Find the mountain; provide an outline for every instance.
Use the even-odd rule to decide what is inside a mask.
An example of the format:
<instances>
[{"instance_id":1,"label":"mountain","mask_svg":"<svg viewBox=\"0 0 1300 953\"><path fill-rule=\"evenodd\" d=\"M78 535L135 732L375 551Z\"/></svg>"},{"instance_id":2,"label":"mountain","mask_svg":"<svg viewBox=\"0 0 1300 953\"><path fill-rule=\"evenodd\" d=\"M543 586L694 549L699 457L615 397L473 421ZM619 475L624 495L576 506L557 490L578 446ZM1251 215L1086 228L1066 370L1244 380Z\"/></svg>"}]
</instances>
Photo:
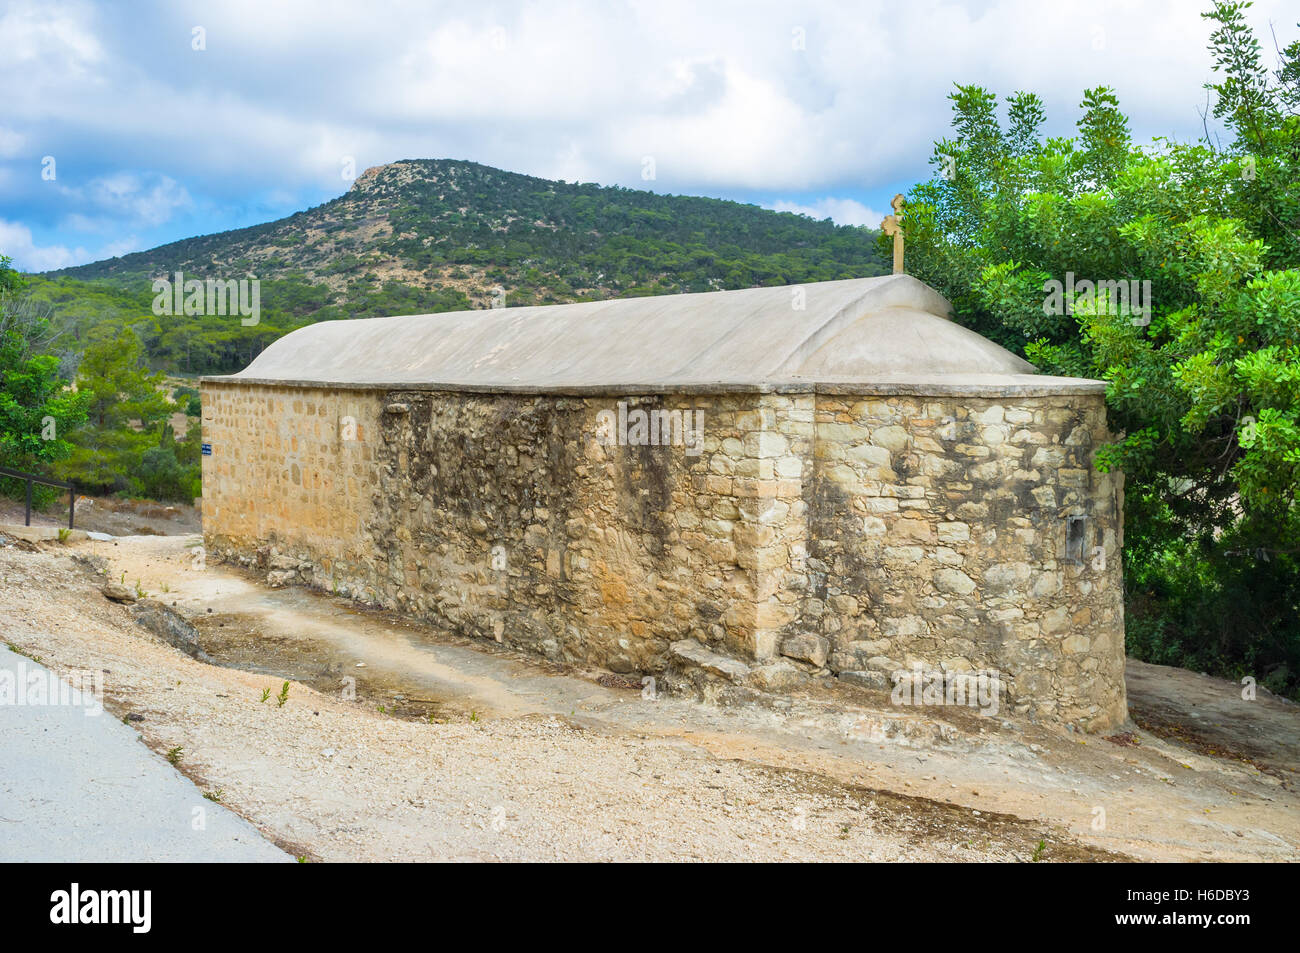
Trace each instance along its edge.
<instances>
[{"instance_id":1,"label":"mountain","mask_svg":"<svg viewBox=\"0 0 1300 953\"><path fill-rule=\"evenodd\" d=\"M881 274L889 270L877 248L875 232L729 201L541 179L456 160L404 160L367 170L343 196L275 222L171 243L146 251L46 274L33 282L33 293L46 301L77 340L96 336L102 314L121 322L123 312L145 310L133 324L156 367L186 374L237 370L276 336L315 320L488 307L503 293L506 306L784 284ZM220 316L153 316L151 280L181 271L191 279L260 278L262 320L251 328Z\"/></svg>"}]
</instances>

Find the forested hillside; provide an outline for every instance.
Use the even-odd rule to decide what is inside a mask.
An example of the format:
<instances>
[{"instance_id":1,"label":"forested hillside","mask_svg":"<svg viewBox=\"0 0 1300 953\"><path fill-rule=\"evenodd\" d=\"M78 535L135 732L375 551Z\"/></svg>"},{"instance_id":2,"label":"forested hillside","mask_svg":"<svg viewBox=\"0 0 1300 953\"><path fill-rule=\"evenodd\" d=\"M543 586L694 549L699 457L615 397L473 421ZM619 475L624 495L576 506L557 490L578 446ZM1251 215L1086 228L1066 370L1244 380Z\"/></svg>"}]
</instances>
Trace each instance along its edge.
<instances>
[{"instance_id":1,"label":"forested hillside","mask_svg":"<svg viewBox=\"0 0 1300 953\"><path fill-rule=\"evenodd\" d=\"M56 325L67 329L73 350L125 325L135 328L153 368L179 374L224 373L240 369L273 339L296 327L319 320L489 307L500 297L510 306L782 284L881 274L888 270L876 248L874 232L728 201L545 180L457 160L410 160L370 169L341 197L274 223L171 243L155 249L31 278L29 289L35 299L51 306ZM153 316L151 280L179 272L187 278L228 280L255 276L262 282L259 324L247 327L228 315Z\"/></svg>"}]
</instances>

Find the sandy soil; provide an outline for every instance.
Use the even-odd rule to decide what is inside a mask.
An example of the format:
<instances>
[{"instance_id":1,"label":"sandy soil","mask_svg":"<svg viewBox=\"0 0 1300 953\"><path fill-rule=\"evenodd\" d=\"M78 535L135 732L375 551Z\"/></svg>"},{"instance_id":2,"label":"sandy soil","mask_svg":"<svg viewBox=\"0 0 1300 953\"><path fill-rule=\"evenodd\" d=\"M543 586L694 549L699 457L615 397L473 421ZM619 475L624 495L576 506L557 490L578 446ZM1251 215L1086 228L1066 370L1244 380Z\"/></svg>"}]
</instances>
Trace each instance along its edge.
<instances>
[{"instance_id":1,"label":"sandy soil","mask_svg":"<svg viewBox=\"0 0 1300 953\"><path fill-rule=\"evenodd\" d=\"M960 711L901 712L866 692L813 693L771 703L722 709L671 698L646 699L606 673L570 671L301 590L274 590L223 566L194 567L194 538L146 537L0 548L0 623L4 639L62 669L103 668L110 710L145 716L135 724L155 751L183 746L182 770L293 853L323 860L842 860L1029 860L1043 841L1042 860L1115 859L1295 860L1300 839L1295 756L1300 709L1266 695L1246 704L1233 684L1136 662L1131 690L1139 724L1113 742ZM144 589L197 624L203 648L224 666L198 662L135 624L131 609L103 599L90 559ZM356 701L346 700L338 689L344 678L356 679ZM275 703L285 677L290 683L287 702ZM1195 723L1195 741L1172 729Z\"/></svg>"}]
</instances>

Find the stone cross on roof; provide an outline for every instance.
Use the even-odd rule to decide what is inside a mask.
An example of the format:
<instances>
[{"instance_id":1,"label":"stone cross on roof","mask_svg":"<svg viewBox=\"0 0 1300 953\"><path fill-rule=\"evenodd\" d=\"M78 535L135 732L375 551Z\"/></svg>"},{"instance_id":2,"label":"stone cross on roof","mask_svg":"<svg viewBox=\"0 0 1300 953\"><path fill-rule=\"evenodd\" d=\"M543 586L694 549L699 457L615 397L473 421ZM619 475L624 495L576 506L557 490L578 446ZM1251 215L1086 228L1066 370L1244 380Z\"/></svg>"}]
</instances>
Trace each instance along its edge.
<instances>
[{"instance_id":1,"label":"stone cross on roof","mask_svg":"<svg viewBox=\"0 0 1300 953\"><path fill-rule=\"evenodd\" d=\"M904 237L901 223L902 211L905 200L903 194L896 194L890 203L895 213L882 219L881 228L885 234L893 236L893 274L904 274Z\"/></svg>"}]
</instances>

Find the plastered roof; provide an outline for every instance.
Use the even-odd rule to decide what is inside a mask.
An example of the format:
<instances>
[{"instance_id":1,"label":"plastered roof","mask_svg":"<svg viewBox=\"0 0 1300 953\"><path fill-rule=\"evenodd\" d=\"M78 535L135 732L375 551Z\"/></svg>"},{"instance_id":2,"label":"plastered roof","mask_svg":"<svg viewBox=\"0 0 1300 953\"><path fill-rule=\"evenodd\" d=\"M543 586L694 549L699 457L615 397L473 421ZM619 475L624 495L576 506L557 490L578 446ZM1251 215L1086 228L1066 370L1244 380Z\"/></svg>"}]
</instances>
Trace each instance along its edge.
<instances>
[{"instance_id":1,"label":"plastered roof","mask_svg":"<svg viewBox=\"0 0 1300 953\"><path fill-rule=\"evenodd\" d=\"M358 388L414 388L481 391L538 392L797 390L808 389L910 393L1051 393L1101 390L1100 382L1037 375L1032 365L978 334L949 320L950 303L923 283L905 274L788 286L553 305L322 322L296 330L271 344L240 374L206 380Z\"/></svg>"}]
</instances>

